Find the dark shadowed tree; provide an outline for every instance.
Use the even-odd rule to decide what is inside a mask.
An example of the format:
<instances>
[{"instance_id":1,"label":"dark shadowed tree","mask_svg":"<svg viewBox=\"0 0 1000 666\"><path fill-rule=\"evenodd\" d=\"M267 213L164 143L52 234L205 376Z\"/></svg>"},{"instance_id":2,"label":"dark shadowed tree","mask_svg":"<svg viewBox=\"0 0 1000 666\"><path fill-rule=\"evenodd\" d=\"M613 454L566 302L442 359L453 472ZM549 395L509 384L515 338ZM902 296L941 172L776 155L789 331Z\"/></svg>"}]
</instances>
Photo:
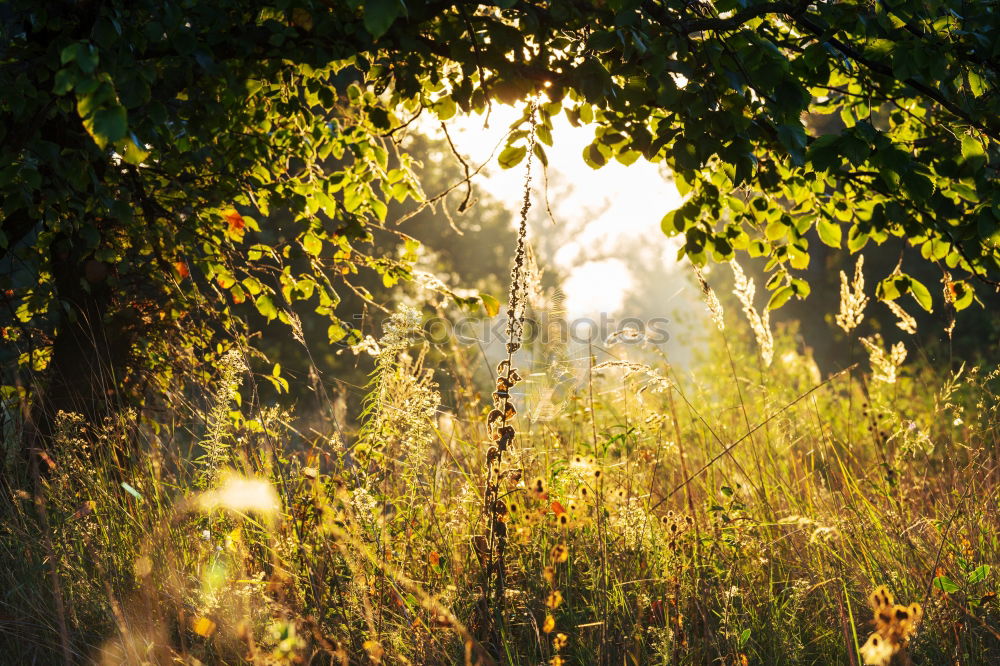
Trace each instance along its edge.
<instances>
[{"instance_id":1,"label":"dark shadowed tree","mask_svg":"<svg viewBox=\"0 0 1000 666\"><path fill-rule=\"evenodd\" d=\"M903 272L878 277L880 298L912 298L923 309L967 307L980 287L995 288L1000 230L997 177L999 22L994 3L901 0L875 3L636 0L469 3L380 0L53 1L10 0L0 8L0 244L4 265L3 336L11 351L5 377L8 395L33 398L42 435L48 429L41 414L72 407L95 419L112 404L171 389L172 368L183 362L207 372L225 346L249 347L258 322L280 321L296 331L298 302L327 319L326 340L336 343L354 334L336 307L352 278L371 270L389 286L410 275L408 260L372 249L376 234L406 235L392 224L387 203L427 198L397 140L400 128L421 113L446 121L459 111L487 112L496 103L524 105L526 122L512 131L498 161L511 168L525 158L530 99L536 99L540 160L553 141L550 118L561 113L596 130L582 158L596 169L609 161L662 160L672 169L686 201L663 219L664 231L684 237L682 253L696 262L730 259L739 250L767 260L771 307L809 294L805 273L817 241L854 252L900 238L941 269L943 292ZM803 124L803 114L839 110L843 125L821 134ZM28 368L48 368L43 395L28 396L25 381ZM287 219L279 227L266 223L277 210Z\"/></svg>"}]
</instances>

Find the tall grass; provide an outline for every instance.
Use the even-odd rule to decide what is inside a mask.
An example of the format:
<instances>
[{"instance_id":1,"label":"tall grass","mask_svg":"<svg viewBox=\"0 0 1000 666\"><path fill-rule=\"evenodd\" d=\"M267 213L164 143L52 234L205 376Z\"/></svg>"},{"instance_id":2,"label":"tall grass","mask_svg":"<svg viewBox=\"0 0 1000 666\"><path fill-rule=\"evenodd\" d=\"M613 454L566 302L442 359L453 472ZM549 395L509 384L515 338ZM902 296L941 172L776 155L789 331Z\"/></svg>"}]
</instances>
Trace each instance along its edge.
<instances>
[{"instance_id":1,"label":"tall grass","mask_svg":"<svg viewBox=\"0 0 1000 666\"><path fill-rule=\"evenodd\" d=\"M15 457L8 464L0 537L0 662L16 664L66 662L88 663L298 663L723 664L1000 663L997 412L997 369L940 369L912 360L890 376L866 360L825 378L788 330L773 332L773 363L764 364L747 327L733 317L705 334L705 356L692 372L681 373L655 348L636 341L592 348L577 382L543 418L515 417L517 435L495 477L507 538L500 609L484 607L484 541L491 518L482 504L489 466L488 400L470 404L468 369L485 365L478 350L450 346L450 362L433 375L459 374L455 395L440 395L409 315L400 315L379 346L363 413L353 427L303 435L295 426L304 415L263 408L248 398L254 381L237 357L197 396L157 431L137 413L123 412L97 428L64 413L37 488ZM880 622L877 610L920 603L920 623ZM872 633L895 648L881 652L870 644ZM479 387L487 396L496 377Z\"/></svg>"}]
</instances>

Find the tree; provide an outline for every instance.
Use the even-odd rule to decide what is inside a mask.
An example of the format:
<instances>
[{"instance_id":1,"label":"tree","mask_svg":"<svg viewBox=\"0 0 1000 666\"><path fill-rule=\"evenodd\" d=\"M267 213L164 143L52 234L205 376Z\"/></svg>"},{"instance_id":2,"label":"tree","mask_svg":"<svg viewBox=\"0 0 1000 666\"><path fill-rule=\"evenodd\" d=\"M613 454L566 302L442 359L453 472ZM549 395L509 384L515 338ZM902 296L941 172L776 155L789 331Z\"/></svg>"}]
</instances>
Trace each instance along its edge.
<instances>
[{"instance_id":1,"label":"tree","mask_svg":"<svg viewBox=\"0 0 1000 666\"><path fill-rule=\"evenodd\" d=\"M768 258L772 307L808 295L809 231L814 228L823 243L852 251L899 235L943 269L949 308L971 304L976 284L995 286L1000 228L996 172L1000 101L997 91L1000 21L992 4L938 0L865 3L639 0L468 3L386 0L55 1L8 0L0 10L0 209L5 290L3 334L17 351L17 367L50 368L44 403L51 409L74 405L97 417L105 394L101 376L140 395L149 380L166 389L178 347L196 364L225 340L245 344L251 333L245 311L251 303L264 318L297 327L292 304L303 300L329 319L329 342L351 335L351 326L337 317L338 294L359 270L375 270L388 285L408 276L408 262L368 252L374 233L401 233L387 219L387 201L427 200L396 140L413 117L429 112L445 122L458 111L487 113L493 103L524 104L526 121L513 129L499 163L513 167L525 157L530 99L537 99L538 157L552 141L551 118L560 113L596 129L583 158L596 169L612 159L666 161L687 201L662 220L665 232L684 236L683 253L696 262L730 259L737 250ZM899 272L881 282L878 295L890 299L909 294L926 310L935 306L929 287ZM803 113L839 110L845 126L831 134L806 131ZM273 225L272 211L287 210L290 222ZM292 260L302 260L309 268L291 271Z\"/></svg>"}]
</instances>

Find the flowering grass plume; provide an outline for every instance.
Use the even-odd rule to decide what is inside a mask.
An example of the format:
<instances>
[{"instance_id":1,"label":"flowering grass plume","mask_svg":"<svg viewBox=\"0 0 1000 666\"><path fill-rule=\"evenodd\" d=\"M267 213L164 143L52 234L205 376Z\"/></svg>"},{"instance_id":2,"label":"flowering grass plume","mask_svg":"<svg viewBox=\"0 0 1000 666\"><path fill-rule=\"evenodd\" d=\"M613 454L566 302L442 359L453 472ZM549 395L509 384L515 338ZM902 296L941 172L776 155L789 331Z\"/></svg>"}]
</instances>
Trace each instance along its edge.
<instances>
[{"instance_id":1,"label":"flowering grass plume","mask_svg":"<svg viewBox=\"0 0 1000 666\"><path fill-rule=\"evenodd\" d=\"M869 359L873 373L872 378L877 381L892 384L896 382L899 370L906 358L907 354L905 345L901 342L895 342L887 352L880 334L859 339L869 352Z\"/></svg>"},{"instance_id":2,"label":"flowering grass plume","mask_svg":"<svg viewBox=\"0 0 1000 666\"><path fill-rule=\"evenodd\" d=\"M864 293L865 283L863 271L864 255L859 255L855 268L853 279L849 283L846 274L841 270L840 275L840 307L835 319L838 326L848 334L864 320L864 311L869 301L868 297Z\"/></svg>"},{"instance_id":3,"label":"flowering grass plume","mask_svg":"<svg viewBox=\"0 0 1000 666\"><path fill-rule=\"evenodd\" d=\"M774 346L773 336L770 329L769 310L765 307L759 314L753 304L755 293L755 285L753 280L747 276L738 262L733 259L730 263L734 276L734 293L742 305L758 345L759 354L764 367L770 367L773 358Z\"/></svg>"}]
</instances>

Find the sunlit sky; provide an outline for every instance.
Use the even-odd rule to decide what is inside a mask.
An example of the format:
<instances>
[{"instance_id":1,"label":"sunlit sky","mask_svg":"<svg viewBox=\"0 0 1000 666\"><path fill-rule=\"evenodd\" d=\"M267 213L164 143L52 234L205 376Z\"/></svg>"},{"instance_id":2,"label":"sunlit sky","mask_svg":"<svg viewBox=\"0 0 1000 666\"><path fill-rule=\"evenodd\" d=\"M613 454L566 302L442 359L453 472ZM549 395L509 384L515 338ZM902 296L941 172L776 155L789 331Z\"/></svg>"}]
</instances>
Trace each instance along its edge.
<instances>
[{"instance_id":1,"label":"sunlit sky","mask_svg":"<svg viewBox=\"0 0 1000 666\"><path fill-rule=\"evenodd\" d=\"M644 238L651 244L662 246L661 261L674 263L677 245L661 233L659 223L664 214L680 205L680 197L672 182L664 177L659 166L641 159L627 167L613 160L599 170L590 169L581 157L583 150L593 140L593 127L574 127L561 115L553 120L553 147L545 147L548 158L549 199L556 225L571 221L583 230L556 252L553 260L567 277L561 286L565 294L567 315L571 317L590 315L600 312L620 312L626 292L642 277L642 266L630 266L620 259L603 257L594 259L588 249L610 245L623 238ZM521 113L513 107L495 104L489 117L489 127L484 127L485 116L458 116L448 121L449 132L459 151L476 166L493 159L478 181L478 186L505 204L512 211L512 223L522 200L524 163L510 170L502 170L496 162L497 146ZM542 195L543 175L540 165L534 171L535 194L533 206L545 207Z\"/></svg>"}]
</instances>

